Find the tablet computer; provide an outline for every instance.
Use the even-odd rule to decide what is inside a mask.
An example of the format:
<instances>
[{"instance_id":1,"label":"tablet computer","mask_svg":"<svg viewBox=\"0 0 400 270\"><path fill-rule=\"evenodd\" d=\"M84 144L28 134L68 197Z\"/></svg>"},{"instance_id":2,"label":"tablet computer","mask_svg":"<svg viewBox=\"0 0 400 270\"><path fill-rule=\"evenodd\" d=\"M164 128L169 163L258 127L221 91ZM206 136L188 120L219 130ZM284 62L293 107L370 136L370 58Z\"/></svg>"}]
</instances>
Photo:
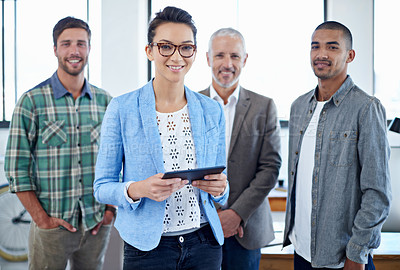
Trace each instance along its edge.
<instances>
[{"instance_id":1,"label":"tablet computer","mask_svg":"<svg viewBox=\"0 0 400 270\"><path fill-rule=\"evenodd\" d=\"M192 180L203 180L205 175L217 174L221 173L225 168L225 166L216 166L214 167L198 168L190 170L186 170L174 171L166 172L162 178L163 179L177 178L181 178L183 180L189 180L189 184L191 184Z\"/></svg>"}]
</instances>

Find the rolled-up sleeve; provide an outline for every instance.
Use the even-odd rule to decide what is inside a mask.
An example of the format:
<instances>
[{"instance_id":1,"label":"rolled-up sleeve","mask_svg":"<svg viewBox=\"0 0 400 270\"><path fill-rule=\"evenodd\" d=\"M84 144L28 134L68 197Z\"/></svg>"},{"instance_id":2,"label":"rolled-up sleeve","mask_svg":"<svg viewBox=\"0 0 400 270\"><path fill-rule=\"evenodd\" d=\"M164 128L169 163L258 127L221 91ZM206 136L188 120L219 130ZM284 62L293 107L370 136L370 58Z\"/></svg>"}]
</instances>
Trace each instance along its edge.
<instances>
[{"instance_id":1,"label":"rolled-up sleeve","mask_svg":"<svg viewBox=\"0 0 400 270\"><path fill-rule=\"evenodd\" d=\"M12 118L7 145L6 152L4 169L9 183L11 192L16 192L36 190L34 170L34 161L32 153L34 151L37 138L37 128L38 130L35 114L35 109L31 100L27 94L24 94L19 100L15 107Z\"/></svg>"}]
</instances>

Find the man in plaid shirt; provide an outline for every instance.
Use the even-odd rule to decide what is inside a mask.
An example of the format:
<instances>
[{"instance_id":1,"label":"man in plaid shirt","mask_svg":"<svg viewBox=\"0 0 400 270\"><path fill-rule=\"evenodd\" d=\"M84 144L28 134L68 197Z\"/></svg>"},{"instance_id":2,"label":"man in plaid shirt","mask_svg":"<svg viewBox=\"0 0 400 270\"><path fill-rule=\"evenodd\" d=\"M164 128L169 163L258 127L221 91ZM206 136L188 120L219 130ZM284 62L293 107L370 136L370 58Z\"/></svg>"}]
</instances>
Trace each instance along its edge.
<instances>
[{"instance_id":1,"label":"man in plaid shirt","mask_svg":"<svg viewBox=\"0 0 400 270\"><path fill-rule=\"evenodd\" d=\"M115 212L115 208L100 204L93 198L93 188L94 172L98 149L100 128L104 113L111 97L107 92L90 84L84 77L84 68L88 60L91 33L88 25L83 21L69 16L57 22L53 30L54 52L58 60L58 69L50 78L22 95L15 107L11 124L6 153L5 169L11 192L16 193L22 203L32 217L29 241L29 261L30 269L64 269L70 260L71 269L102 269L104 256L108 242L111 225Z\"/></svg>"}]
</instances>

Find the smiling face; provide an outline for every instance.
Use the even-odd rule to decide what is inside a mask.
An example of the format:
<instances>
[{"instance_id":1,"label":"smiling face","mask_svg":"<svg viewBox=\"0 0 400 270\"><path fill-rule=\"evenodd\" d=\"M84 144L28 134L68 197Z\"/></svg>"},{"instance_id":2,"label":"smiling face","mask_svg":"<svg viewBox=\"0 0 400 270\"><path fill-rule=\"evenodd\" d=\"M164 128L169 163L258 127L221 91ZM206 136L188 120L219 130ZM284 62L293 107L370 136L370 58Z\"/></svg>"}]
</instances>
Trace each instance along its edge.
<instances>
[{"instance_id":1,"label":"smiling face","mask_svg":"<svg viewBox=\"0 0 400 270\"><path fill-rule=\"evenodd\" d=\"M73 76L77 76L82 74L83 70L87 63L90 50L88 35L85 29L79 28L68 28L63 31L58 38L56 47L54 47L54 52L58 60L58 70L66 73Z\"/></svg>"},{"instance_id":2,"label":"smiling face","mask_svg":"<svg viewBox=\"0 0 400 270\"><path fill-rule=\"evenodd\" d=\"M310 57L311 61L311 65L316 76L321 80L337 79L342 80L347 77L347 64L353 61L355 54L353 50L349 49L343 36L343 32L339 30L323 29L315 31L312 37Z\"/></svg>"},{"instance_id":3,"label":"smiling face","mask_svg":"<svg viewBox=\"0 0 400 270\"><path fill-rule=\"evenodd\" d=\"M195 59L195 52L192 57L184 58L179 54L178 49L176 49L173 55L165 57L160 54L157 46L151 45L146 45L146 52L149 60L154 61L155 67L155 80L159 82L178 83L184 83L184 77L191 67ZM176 45L189 44L194 45L193 31L188 25L181 23L174 23L168 22L158 26L155 31L156 33L152 42L159 43L168 43Z\"/></svg>"},{"instance_id":4,"label":"smiling face","mask_svg":"<svg viewBox=\"0 0 400 270\"><path fill-rule=\"evenodd\" d=\"M227 36L216 36L212 42L211 51L207 53L207 57L208 65L212 68L213 85L215 89L219 86L223 88L235 88L237 87L242 68L246 65L247 55L244 51L243 45L241 39L237 37Z\"/></svg>"}]
</instances>

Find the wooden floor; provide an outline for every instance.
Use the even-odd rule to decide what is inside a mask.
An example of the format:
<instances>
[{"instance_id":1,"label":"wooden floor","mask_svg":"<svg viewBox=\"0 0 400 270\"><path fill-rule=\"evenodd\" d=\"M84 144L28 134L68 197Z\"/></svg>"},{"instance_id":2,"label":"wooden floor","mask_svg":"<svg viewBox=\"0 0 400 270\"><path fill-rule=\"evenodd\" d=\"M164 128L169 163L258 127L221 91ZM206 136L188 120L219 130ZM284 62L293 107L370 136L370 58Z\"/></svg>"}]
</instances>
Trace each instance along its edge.
<instances>
[{"instance_id":1,"label":"wooden floor","mask_svg":"<svg viewBox=\"0 0 400 270\"><path fill-rule=\"evenodd\" d=\"M380 247L374 251L373 259L376 270L400 270L400 233L396 233L382 232L382 239ZM260 270L293 270L293 247L289 246L282 250L282 244L277 244L271 247L267 247L262 249L262 254L260 264ZM282 234L279 235L282 237Z\"/></svg>"}]
</instances>

